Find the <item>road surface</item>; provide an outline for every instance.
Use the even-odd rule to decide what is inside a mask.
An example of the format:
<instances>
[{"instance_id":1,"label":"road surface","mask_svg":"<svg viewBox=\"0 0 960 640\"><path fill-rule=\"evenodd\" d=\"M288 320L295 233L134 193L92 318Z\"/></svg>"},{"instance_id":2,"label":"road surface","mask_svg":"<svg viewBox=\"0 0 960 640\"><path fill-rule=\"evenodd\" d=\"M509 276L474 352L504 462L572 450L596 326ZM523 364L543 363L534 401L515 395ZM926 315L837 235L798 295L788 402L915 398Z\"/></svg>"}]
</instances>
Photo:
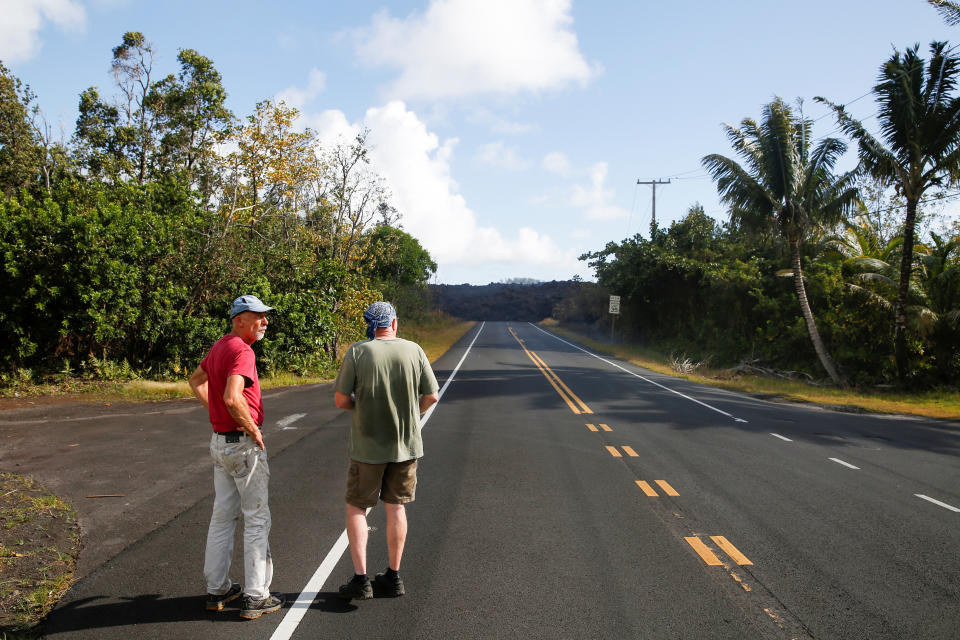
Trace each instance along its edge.
<instances>
[{"instance_id":1,"label":"road surface","mask_svg":"<svg viewBox=\"0 0 960 640\"><path fill-rule=\"evenodd\" d=\"M202 553L212 500L212 483L197 454L207 444L201 415L184 404L177 420L194 423L159 449L174 462L188 449L198 498L78 582L47 622L47 638L295 638L958 638L960 629L960 430L954 425L910 418L840 413L810 406L777 404L660 375L589 352L529 323L480 323L434 365L444 393L425 421L417 500L408 507L409 536L401 570L409 595L347 604L336 598L336 588L353 574L348 553L343 553L343 500L349 415L333 411L330 386L288 390L267 400L267 443L284 442L271 453L272 545L276 569L273 589L287 593L287 607L255 621L241 621L234 607L216 615L203 611ZM370 573L386 567L383 509L380 505L370 513ZM144 486L171 481L163 474L140 476ZM103 417L99 429L133 419ZM117 457L102 464L126 465Z\"/></svg>"}]
</instances>

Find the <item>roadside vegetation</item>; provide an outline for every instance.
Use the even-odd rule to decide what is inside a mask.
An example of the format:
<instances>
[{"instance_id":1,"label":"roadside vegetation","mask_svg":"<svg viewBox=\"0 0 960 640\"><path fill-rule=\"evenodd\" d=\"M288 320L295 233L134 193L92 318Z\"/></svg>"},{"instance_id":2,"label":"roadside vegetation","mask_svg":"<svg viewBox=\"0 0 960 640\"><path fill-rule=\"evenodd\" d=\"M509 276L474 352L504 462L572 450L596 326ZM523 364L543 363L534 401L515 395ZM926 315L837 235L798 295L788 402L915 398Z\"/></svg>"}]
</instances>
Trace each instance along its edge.
<instances>
[{"instance_id":1,"label":"roadside vegetation","mask_svg":"<svg viewBox=\"0 0 960 640\"><path fill-rule=\"evenodd\" d=\"M211 344L227 330L229 303L240 294L255 294L274 308L268 339L258 350L258 365L266 378L287 375L310 379L331 377L343 346L363 336L362 311L379 298L429 305L426 283L437 267L418 241L399 227L401 219L382 178L369 167L366 133L322 146L312 130L296 130L297 109L265 99L251 113L240 117L226 109L226 90L213 61L192 48L178 51L175 67L161 70L158 61L174 57L157 50L141 32L127 32L107 56L117 85L103 95L93 86L79 95L79 117L69 140L54 137L32 90L0 63L0 288L0 386L7 395L45 386L116 391L116 382L146 395L179 393L177 385L124 384L131 381L174 382L185 379Z\"/></svg>"},{"instance_id":2,"label":"roadside vegetation","mask_svg":"<svg viewBox=\"0 0 960 640\"><path fill-rule=\"evenodd\" d=\"M827 385L815 385L797 372L761 371L758 367L744 366L717 368L708 360L695 360L682 353L665 353L654 348L630 343L610 342L609 335L602 337L589 330L576 330L558 325L557 320L547 319L540 325L599 354L606 354L659 373L673 376L716 387L747 393L775 401L806 402L819 404L841 410L911 415L948 420L960 420L960 391L945 388L925 391L904 391L893 388L843 389Z\"/></svg>"},{"instance_id":3,"label":"roadside vegetation","mask_svg":"<svg viewBox=\"0 0 960 640\"><path fill-rule=\"evenodd\" d=\"M226 311L235 296L250 292L275 307L267 339L256 348L265 386L331 379L346 345L363 337L362 311L372 300L389 299L399 309L401 333L424 343L433 358L458 330L436 310L469 319L539 320L550 315L566 327L606 332L608 295L621 296L618 334L623 342L640 344L724 371L791 373L818 389L849 389L860 395L900 393L939 396L960 387L960 221L941 214L960 194L960 54L949 43L907 44L878 62L876 82L868 95L876 107L874 133L830 97L816 97L834 120L819 124L803 114L803 103L776 98L725 129L730 145L701 159L729 214L721 224L693 202L679 220L583 254L598 282L533 283L522 279L486 286L426 285L438 268L427 251L404 230L385 183L369 166L367 133L322 146L312 130L297 130L297 110L266 99L242 117L226 109L226 89L213 61L192 48L180 50L171 69L159 69L162 56L142 33L130 31L107 56L116 82L106 96L92 86L79 95L79 116L70 140L55 139L30 88L0 63L0 320L0 397L81 392L82 397L138 399L187 396L184 380L209 346L227 329ZM949 24L957 24L958 3L927 0ZM835 170L849 146L859 163L849 172Z\"/></svg>"},{"instance_id":4,"label":"roadside vegetation","mask_svg":"<svg viewBox=\"0 0 960 640\"><path fill-rule=\"evenodd\" d=\"M725 125L733 155L709 154L701 161L729 212L729 220L719 224L696 203L666 229L652 225L647 238L639 234L580 256L596 270L597 285L585 283L553 311L563 326L584 326L598 330L610 324L605 304L608 294L621 295L620 334L624 340L657 347L660 352L689 354L696 361L709 360L715 367L797 372L812 382L828 378L833 387L871 393L889 386L911 394L948 394L960 384L960 220L937 213L960 195L960 55L946 43L933 42L924 56L918 44L894 53L880 65L877 82L869 95L876 102L879 134L872 134L842 106L818 96L817 101L830 106L841 131L857 149L858 166L840 175L832 170L849 144L838 137L817 137L812 120L803 116L802 102L795 107L778 98L763 106L758 120L746 116L738 126Z\"/></svg>"},{"instance_id":5,"label":"roadside vegetation","mask_svg":"<svg viewBox=\"0 0 960 640\"><path fill-rule=\"evenodd\" d=\"M0 638L8 639L36 637L36 626L48 613L73 582L73 572L80 545L80 533L73 507L28 478L8 473L0 473Z\"/></svg>"},{"instance_id":6,"label":"roadside vegetation","mask_svg":"<svg viewBox=\"0 0 960 640\"><path fill-rule=\"evenodd\" d=\"M153 401L192 397L192 393L185 379L161 381L137 378L130 379L78 378L55 377L43 383L20 382L0 388L0 407L23 406L52 401L72 401L112 403L120 402ZM399 328L400 337L414 341L421 345L431 362L435 361L477 323L473 321L465 321L439 311L428 311L403 319ZM264 390L279 387L330 382L336 377L336 369L331 368L323 374L303 375L286 372L277 372L261 376L261 386Z\"/></svg>"}]
</instances>

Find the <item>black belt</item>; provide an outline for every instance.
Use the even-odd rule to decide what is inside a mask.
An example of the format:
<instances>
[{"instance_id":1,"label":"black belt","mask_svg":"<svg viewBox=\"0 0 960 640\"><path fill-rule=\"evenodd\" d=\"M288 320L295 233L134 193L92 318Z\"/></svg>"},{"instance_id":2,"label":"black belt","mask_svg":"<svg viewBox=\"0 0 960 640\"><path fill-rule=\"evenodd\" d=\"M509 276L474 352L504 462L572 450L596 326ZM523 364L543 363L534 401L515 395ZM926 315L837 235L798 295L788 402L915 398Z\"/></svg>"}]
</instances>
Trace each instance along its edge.
<instances>
[{"instance_id":1,"label":"black belt","mask_svg":"<svg viewBox=\"0 0 960 640\"><path fill-rule=\"evenodd\" d=\"M232 443L239 442L240 437L244 437L248 435L244 431L236 430L226 432L214 432L218 435L224 437L227 443Z\"/></svg>"}]
</instances>

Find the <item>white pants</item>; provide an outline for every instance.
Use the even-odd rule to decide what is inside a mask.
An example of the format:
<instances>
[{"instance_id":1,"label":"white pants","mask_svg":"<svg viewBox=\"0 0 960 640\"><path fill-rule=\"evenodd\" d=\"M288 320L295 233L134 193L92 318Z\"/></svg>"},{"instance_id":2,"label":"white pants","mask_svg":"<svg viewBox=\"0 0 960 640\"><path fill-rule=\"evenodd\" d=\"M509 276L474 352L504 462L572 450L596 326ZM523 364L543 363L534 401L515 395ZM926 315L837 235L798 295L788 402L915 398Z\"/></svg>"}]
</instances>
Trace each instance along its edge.
<instances>
[{"instance_id":1,"label":"white pants","mask_svg":"<svg viewBox=\"0 0 960 640\"><path fill-rule=\"evenodd\" d=\"M269 469L266 454L250 436L242 436L238 443L227 443L225 436L213 433L209 450L214 462L215 500L208 532L204 570L208 593L219 595L226 593L231 587L230 569L233 552L236 524L242 512L244 523L244 594L252 598L260 599L268 596L273 574L273 565L268 539L271 523L271 517L268 502Z\"/></svg>"}]
</instances>

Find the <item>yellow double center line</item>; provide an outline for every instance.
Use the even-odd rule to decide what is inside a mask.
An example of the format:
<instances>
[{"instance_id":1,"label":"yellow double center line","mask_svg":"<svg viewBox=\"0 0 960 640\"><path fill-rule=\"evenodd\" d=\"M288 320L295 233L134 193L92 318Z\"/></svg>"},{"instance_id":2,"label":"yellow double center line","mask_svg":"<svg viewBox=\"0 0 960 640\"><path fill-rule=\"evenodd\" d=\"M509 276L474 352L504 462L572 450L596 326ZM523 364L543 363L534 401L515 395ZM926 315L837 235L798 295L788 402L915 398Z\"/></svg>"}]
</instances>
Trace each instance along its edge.
<instances>
[{"instance_id":1,"label":"yellow double center line","mask_svg":"<svg viewBox=\"0 0 960 640\"><path fill-rule=\"evenodd\" d=\"M593 412L583 401L572 392L569 388L536 353L527 349L523 342L512 328L508 328L509 331L517 341L525 353L540 370L560 396L567 404L574 414L592 414Z\"/></svg>"}]
</instances>

